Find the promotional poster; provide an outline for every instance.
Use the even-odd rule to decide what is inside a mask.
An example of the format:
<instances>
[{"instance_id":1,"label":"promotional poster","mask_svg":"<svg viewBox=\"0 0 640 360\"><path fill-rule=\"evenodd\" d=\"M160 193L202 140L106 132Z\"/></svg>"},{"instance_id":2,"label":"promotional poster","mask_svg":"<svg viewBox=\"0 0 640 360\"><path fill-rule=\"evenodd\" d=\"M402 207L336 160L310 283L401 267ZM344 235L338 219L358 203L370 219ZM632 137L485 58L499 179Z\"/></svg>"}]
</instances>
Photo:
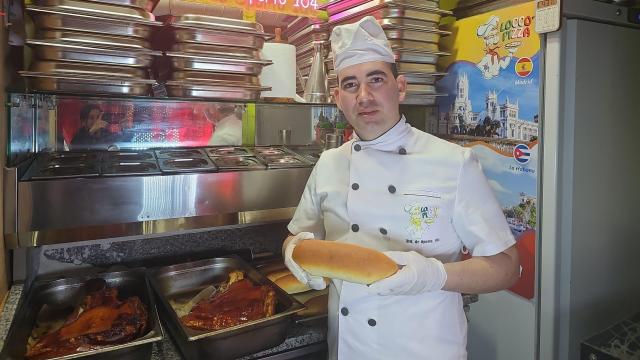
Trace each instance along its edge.
<instances>
[{"instance_id":1,"label":"promotional poster","mask_svg":"<svg viewBox=\"0 0 640 360\"><path fill-rule=\"evenodd\" d=\"M530 301L534 296L535 262L535 233L537 218L537 197L540 71L540 39L534 28L535 3L528 3L458 20L452 26L452 35L444 39L440 46L453 55L442 58L440 65L447 74L437 84L438 93L447 94L438 99L438 119L431 126L431 132L448 140L473 149L502 207L513 234L516 239L521 261L521 279L510 291Z\"/></svg>"}]
</instances>

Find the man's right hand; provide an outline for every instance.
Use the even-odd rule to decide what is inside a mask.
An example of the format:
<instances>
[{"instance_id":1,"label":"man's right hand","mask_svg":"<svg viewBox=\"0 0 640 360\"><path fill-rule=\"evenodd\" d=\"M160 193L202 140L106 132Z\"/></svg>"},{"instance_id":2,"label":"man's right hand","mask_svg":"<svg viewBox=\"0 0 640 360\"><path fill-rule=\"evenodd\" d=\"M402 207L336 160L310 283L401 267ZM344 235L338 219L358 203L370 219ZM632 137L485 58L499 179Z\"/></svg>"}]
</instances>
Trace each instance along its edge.
<instances>
[{"instance_id":1,"label":"man's right hand","mask_svg":"<svg viewBox=\"0 0 640 360\"><path fill-rule=\"evenodd\" d=\"M283 244L283 252L285 265L299 281L305 284L315 290L321 290L327 287L323 277L319 276L314 276L310 274L303 269L293 260L292 255L296 245L307 239L314 239L314 234L307 232L302 232L296 235L288 237Z\"/></svg>"}]
</instances>

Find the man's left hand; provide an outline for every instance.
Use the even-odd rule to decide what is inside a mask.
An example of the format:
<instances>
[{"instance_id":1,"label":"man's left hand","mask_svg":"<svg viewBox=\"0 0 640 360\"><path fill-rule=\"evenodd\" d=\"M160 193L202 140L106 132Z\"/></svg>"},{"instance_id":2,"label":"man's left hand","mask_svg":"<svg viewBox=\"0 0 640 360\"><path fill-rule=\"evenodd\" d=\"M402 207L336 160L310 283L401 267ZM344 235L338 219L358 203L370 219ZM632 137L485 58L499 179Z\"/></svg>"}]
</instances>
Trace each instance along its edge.
<instances>
[{"instance_id":1,"label":"man's left hand","mask_svg":"<svg viewBox=\"0 0 640 360\"><path fill-rule=\"evenodd\" d=\"M446 282L447 276L443 263L434 258L427 258L414 251L405 252L397 251L388 251L383 253L393 260L399 265L404 265L396 274L371 284L368 289L370 293L381 295L414 295L425 292L441 290Z\"/></svg>"}]
</instances>

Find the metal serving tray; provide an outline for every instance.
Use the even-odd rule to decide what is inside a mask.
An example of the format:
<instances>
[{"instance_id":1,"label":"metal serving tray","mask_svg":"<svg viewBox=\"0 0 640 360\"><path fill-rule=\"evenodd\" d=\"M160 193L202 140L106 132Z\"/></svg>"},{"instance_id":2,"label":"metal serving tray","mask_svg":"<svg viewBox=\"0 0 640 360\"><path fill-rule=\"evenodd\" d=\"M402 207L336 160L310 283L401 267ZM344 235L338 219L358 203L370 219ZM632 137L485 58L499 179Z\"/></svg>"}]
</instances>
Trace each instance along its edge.
<instances>
[{"instance_id":1,"label":"metal serving tray","mask_svg":"<svg viewBox=\"0 0 640 360\"><path fill-rule=\"evenodd\" d=\"M155 157L154 152L150 151L106 151L103 156L103 162L127 162L150 161L155 161Z\"/></svg>"},{"instance_id":2,"label":"metal serving tray","mask_svg":"<svg viewBox=\"0 0 640 360\"><path fill-rule=\"evenodd\" d=\"M255 156L222 156L213 158L220 171L229 171L252 170L263 170L267 167L260 159Z\"/></svg>"},{"instance_id":3,"label":"metal serving tray","mask_svg":"<svg viewBox=\"0 0 640 360\"><path fill-rule=\"evenodd\" d=\"M382 1L372 1L350 9L349 10L331 15L329 22L330 26L334 26L349 22L357 18L361 18L365 16L372 16L378 20L382 19L403 18L424 22L429 24L433 27L438 25L442 16L437 9L432 9L427 11L421 10L408 9L402 6L392 7Z\"/></svg>"},{"instance_id":4,"label":"metal serving tray","mask_svg":"<svg viewBox=\"0 0 640 360\"><path fill-rule=\"evenodd\" d=\"M385 33L389 40L402 40L417 41L438 44L440 39L441 35L440 31L429 32L425 31L420 31L412 29L396 27L392 28L388 27L384 29Z\"/></svg>"},{"instance_id":5,"label":"metal serving tray","mask_svg":"<svg viewBox=\"0 0 640 360\"><path fill-rule=\"evenodd\" d=\"M248 35L243 33L238 33L219 31L175 27L172 31L176 43L195 43L225 46L246 47L256 49L260 49L264 46L265 39L264 37Z\"/></svg>"},{"instance_id":6,"label":"metal serving tray","mask_svg":"<svg viewBox=\"0 0 640 360\"><path fill-rule=\"evenodd\" d=\"M323 150L319 147L307 146L287 146L287 149L297 154L302 157L306 160L313 164L314 164L318 161Z\"/></svg>"},{"instance_id":7,"label":"metal serving tray","mask_svg":"<svg viewBox=\"0 0 640 360\"><path fill-rule=\"evenodd\" d=\"M212 72L188 71L179 71L172 71L172 80L179 82L190 83L197 83L218 84L229 86L260 86L260 81L258 76L245 75L239 74L218 73Z\"/></svg>"},{"instance_id":8,"label":"metal serving tray","mask_svg":"<svg viewBox=\"0 0 640 360\"><path fill-rule=\"evenodd\" d=\"M216 85L210 85L194 83L188 83L169 81L166 86L168 94L175 97L185 97L210 98L232 100L255 100L260 98L261 91L267 91L271 89L270 87L242 87L231 84L215 86Z\"/></svg>"},{"instance_id":9,"label":"metal serving tray","mask_svg":"<svg viewBox=\"0 0 640 360\"><path fill-rule=\"evenodd\" d=\"M161 170L165 173L197 172L210 172L217 171L217 167L211 160L206 157L196 157L192 158L171 158L157 159Z\"/></svg>"},{"instance_id":10,"label":"metal serving tray","mask_svg":"<svg viewBox=\"0 0 640 360\"><path fill-rule=\"evenodd\" d=\"M325 22L321 20L305 17L297 17L296 19L289 23L284 31L284 35L288 38L294 35L308 27L319 24L324 24Z\"/></svg>"},{"instance_id":11,"label":"metal serving tray","mask_svg":"<svg viewBox=\"0 0 640 360\"><path fill-rule=\"evenodd\" d=\"M257 146L250 149L256 155L260 157L269 156L283 156L293 154L288 150L281 146Z\"/></svg>"},{"instance_id":12,"label":"metal serving tray","mask_svg":"<svg viewBox=\"0 0 640 360\"><path fill-rule=\"evenodd\" d=\"M136 175L159 175L161 172L155 160L153 161L131 161L111 162L103 163L101 167L102 176L113 176Z\"/></svg>"},{"instance_id":13,"label":"metal serving tray","mask_svg":"<svg viewBox=\"0 0 640 360\"><path fill-rule=\"evenodd\" d=\"M138 51L150 49L150 43L146 39L136 38L128 36L115 36L111 35L77 31L61 30L50 30L44 29L36 31L32 40L54 40L60 43L68 43L76 45L95 46L103 48L117 49L138 50Z\"/></svg>"},{"instance_id":14,"label":"metal serving tray","mask_svg":"<svg viewBox=\"0 0 640 360\"><path fill-rule=\"evenodd\" d=\"M288 154L286 155L264 156L259 156L264 163L266 164L268 169L298 168L301 167L311 167L312 163L308 161L304 158L295 154Z\"/></svg>"},{"instance_id":15,"label":"metal serving tray","mask_svg":"<svg viewBox=\"0 0 640 360\"><path fill-rule=\"evenodd\" d=\"M431 94L435 95L436 94L436 90L435 85L419 84L408 83L406 91L409 93L416 93Z\"/></svg>"},{"instance_id":16,"label":"metal serving tray","mask_svg":"<svg viewBox=\"0 0 640 360\"><path fill-rule=\"evenodd\" d=\"M409 84L415 84L434 85L438 77L445 76L447 73L439 73L435 72L431 73L422 73L406 72L402 73Z\"/></svg>"},{"instance_id":17,"label":"metal serving tray","mask_svg":"<svg viewBox=\"0 0 640 360\"><path fill-rule=\"evenodd\" d=\"M396 61L403 62L415 63L428 64L437 64L439 56L445 56L450 54L442 52L420 51L416 51L412 49L401 49L397 48L393 50Z\"/></svg>"},{"instance_id":18,"label":"metal serving tray","mask_svg":"<svg viewBox=\"0 0 640 360\"><path fill-rule=\"evenodd\" d=\"M301 46L306 44L312 41L324 41L329 39L330 33L326 26L322 24L314 24L295 34L290 36L288 39L289 43L296 46Z\"/></svg>"},{"instance_id":19,"label":"metal serving tray","mask_svg":"<svg viewBox=\"0 0 640 360\"><path fill-rule=\"evenodd\" d=\"M86 291L83 285L87 281L93 278L103 278L109 286L118 288L120 297L137 296L147 306L149 319L149 330L147 334L130 342L57 358L54 359L66 359L81 358L85 360L102 360L106 359L123 360L138 360L151 358L152 343L163 339L163 333L156 307L154 298L144 272L140 270L128 270L117 272L109 272L91 275L80 276L57 280L36 280L29 290L25 291L22 296L19 308L9 330L1 358L11 360L23 359L26 351L27 342L40 310L46 304L56 309L64 309L70 306L75 306L84 295Z\"/></svg>"},{"instance_id":20,"label":"metal serving tray","mask_svg":"<svg viewBox=\"0 0 640 360\"><path fill-rule=\"evenodd\" d=\"M264 33L262 25L256 22L245 21L236 19L210 16L193 14L186 14L184 15L176 16L168 15L160 18L166 25L170 25L175 27L186 28L204 29L228 32L233 32L249 34L267 39L273 38L271 35Z\"/></svg>"},{"instance_id":21,"label":"metal serving tray","mask_svg":"<svg viewBox=\"0 0 640 360\"><path fill-rule=\"evenodd\" d=\"M20 72L23 77L26 77L27 89L43 91L77 93L98 94L114 94L138 96L145 96L150 94L150 84L144 82L112 79L114 80L95 78L79 78L59 76L51 76L38 73Z\"/></svg>"},{"instance_id":22,"label":"metal serving tray","mask_svg":"<svg viewBox=\"0 0 640 360\"><path fill-rule=\"evenodd\" d=\"M112 65L136 67L146 68L150 66L153 60L153 55L161 54L148 51L122 50L106 49L81 45L74 45L67 43L60 43L56 41L46 41L28 40L27 42L33 50L36 57L41 60L57 61L62 62L74 62L101 65Z\"/></svg>"},{"instance_id":23,"label":"metal serving tray","mask_svg":"<svg viewBox=\"0 0 640 360\"><path fill-rule=\"evenodd\" d=\"M167 321L167 327L183 356L187 359L232 359L276 346L285 340L287 329L295 313L305 307L237 257L204 260L149 270L149 275L153 288L159 296L159 309ZM208 286L227 281L229 272L239 270L244 272L247 278L256 284L270 286L275 291L277 302L275 315L217 331L198 331L184 326L169 303L169 299L186 299L192 297Z\"/></svg>"},{"instance_id":24,"label":"metal serving tray","mask_svg":"<svg viewBox=\"0 0 640 360\"><path fill-rule=\"evenodd\" d=\"M182 149L164 149L154 150L155 155L159 159L169 159L192 158L207 158L207 157L204 151L200 149L195 149L186 148Z\"/></svg>"},{"instance_id":25,"label":"metal serving tray","mask_svg":"<svg viewBox=\"0 0 640 360\"><path fill-rule=\"evenodd\" d=\"M88 0L90 1L115 5L126 6L142 9L149 12L153 11L159 2L159 0Z\"/></svg>"},{"instance_id":26,"label":"metal serving tray","mask_svg":"<svg viewBox=\"0 0 640 360\"><path fill-rule=\"evenodd\" d=\"M409 63L409 62L396 62L396 67L397 65L398 72L402 73L406 72L417 73L432 73L436 72L436 65L434 64Z\"/></svg>"},{"instance_id":27,"label":"metal serving tray","mask_svg":"<svg viewBox=\"0 0 640 360\"><path fill-rule=\"evenodd\" d=\"M49 75L53 75L73 77L87 77L115 79L125 81L129 80L146 79L148 74L144 69L140 69L132 67L117 66L113 65L89 64L52 61L34 61L31 65L30 72L40 73Z\"/></svg>"},{"instance_id":28,"label":"metal serving tray","mask_svg":"<svg viewBox=\"0 0 640 360\"><path fill-rule=\"evenodd\" d=\"M168 52L166 56L169 56L174 69L183 70L208 71L213 72L253 75L255 76L260 75L263 67L273 63L270 61L238 59L219 57L207 57Z\"/></svg>"},{"instance_id":29,"label":"metal serving tray","mask_svg":"<svg viewBox=\"0 0 640 360\"><path fill-rule=\"evenodd\" d=\"M439 8L439 1L425 0L372 0L374 1L366 0L356 0L354 1L349 1L337 2L328 6L328 13L332 16L347 11L352 10L357 7L361 7L365 2L370 8L377 7L402 7L442 14L443 15L451 15L452 11L443 10Z\"/></svg>"},{"instance_id":30,"label":"metal serving tray","mask_svg":"<svg viewBox=\"0 0 640 360\"><path fill-rule=\"evenodd\" d=\"M39 7L44 7L51 10L55 10L76 13L104 18L141 21L150 22L155 22L155 18L153 14L148 11L130 7L94 2L73 0L33 0L32 5Z\"/></svg>"},{"instance_id":31,"label":"metal serving tray","mask_svg":"<svg viewBox=\"0 0 640 360\"><path fill-rule=\"evenodd\" d=\"M130 37L147 39L151 34L152 28L148 22L141 22L111 19L107 20L91 16L77 14L27 6L27 10L30 12L35 25L39 29L50 29L68 31L80 31L90 33L117 35Z\"/></svg>"},{"instance_id":32,"label":"metal serving tray","mask_svg":"<svg viewBox=\"0 0 640 360\"><path fill-rule=\"evenodd\" d=\"M432 52L439 51L439 47L438 43L433 43L418 41L402 40L394 39L388 41L392 49L409 49L419 51L427 51Z\"/></svg>"},{"instance_id":33,"label":"metal serving tray","mask_svg":"<svg viewBox=\"0 0 640 360\"><path fill-rule=\"evenodd\" d=\"M245 47L212 45L208 44L182 43L177 43L172 46L171 51L186 54L193 54L202 56L225 57L241 59L260 60L260 51L257 49Z\"/></svg>"},{"instance_id":34,"label":"metal serving tray","mask_svg":"<svg viewBox=\"0 0 640 360\"><path fill-rule=\"evenodd\" d=\"M253 156L254 154L249 149L245 147L235 146L224 146L220 147L216 147L208 148L206 150L207 155L213 158L224 156Z\"/></svg>"},{"instance_id":35,"label":"metal serving tray","mask_svg":"<svg viewBox=\"0 0 640 360\"><path fill-rule=\"evenodd\" d=\"M404 100L401 104L420 105L431 106L436 104L437 94L433 94L411 93L407 93Z\"/></svg>"}]
</instances>

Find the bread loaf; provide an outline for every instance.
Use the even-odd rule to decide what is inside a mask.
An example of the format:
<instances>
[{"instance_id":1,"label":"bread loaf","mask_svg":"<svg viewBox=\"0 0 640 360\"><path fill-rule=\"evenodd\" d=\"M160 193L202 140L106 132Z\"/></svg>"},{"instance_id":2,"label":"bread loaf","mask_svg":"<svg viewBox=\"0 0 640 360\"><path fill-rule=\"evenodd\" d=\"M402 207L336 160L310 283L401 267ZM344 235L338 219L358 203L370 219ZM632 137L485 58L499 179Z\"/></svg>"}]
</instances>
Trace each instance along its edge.
<instances>
[{"instance_id":1,"label":"bread loaf","mask_svg":"<svg viewBox=\"0 0 640 360\"><path fill-rule=\"evenodd\" d=\"M279 278L288 275L292 274L291 273L288 269L284 268L286 269L277 270L266 274L266 277L270 280L274 282Z\"/></svg>"},{"instance_id":2,"label":"bread loaf","mask_svg":"<svg viewBox=\"0 0 640 360\"><path fill-rule=\"evenodd\" d=\"M303 292L311 290L306 284L304 284L297 280L293 274L290 274L285 276L281 277L274 281L276 285L282 289L289 294L294 294Z\"/></svg>"},{"instance_id":3,"label":"bread loaf","mask_svg":"<svg viewBox=\"0 0 640 360\"><path fill-rule=\"evenodd\" d=\"M316 240L304 240L295 247L293 253L293 260L301 267L312 275L344 280L355 283L369 284L393 275L397 271L398 267L394 261L379 251L357 245L332 241Z\"/></svg>"}]
</instances>

